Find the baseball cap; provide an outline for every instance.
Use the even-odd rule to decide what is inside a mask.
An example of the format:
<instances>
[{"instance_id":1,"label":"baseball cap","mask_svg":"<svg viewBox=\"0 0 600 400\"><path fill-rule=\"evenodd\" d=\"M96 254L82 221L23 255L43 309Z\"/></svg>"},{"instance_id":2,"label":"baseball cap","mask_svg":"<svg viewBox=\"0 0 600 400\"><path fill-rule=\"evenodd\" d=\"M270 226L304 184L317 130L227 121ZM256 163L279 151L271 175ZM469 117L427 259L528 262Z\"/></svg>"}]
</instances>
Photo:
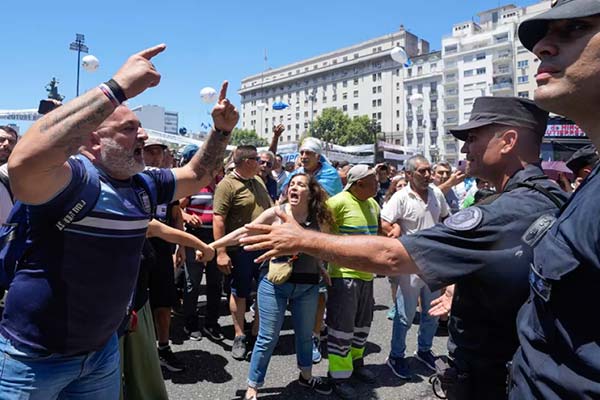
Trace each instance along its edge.
<instances>
[{"instance_id":1,"label":"baseball cap","mask_svg":"<svg viewBox=\"0 0 600 400\"><path fill-rule=\"evenodd\" d=\"M198 150L200 148L196 145L194 144L190 144L185 146L182 152L181 160L182 164L188 163Z\"/></svg>"},{"instance_id":2,"label":"baseball cap","mask_svg":"<svg viewBox=\"0 0 600 400\"><path fill-rule=\"evenodd\" d=\"M600 1L596 0L552 0L551 5L551 9L538 15L523 21L518 28L518 35L520 40L524 47L531 51L536 44L543 38L547 31L549 21L565 19L571 19L575 18L588 17L593 15L600 14Z\"/></svg>"},{"instance_id":3,"label":"baseball cap","mask_svg":"<svg viewBox=\"0 0 600 400\"><path fill-rule=\"evenodd\" d=\"M471 113L469 121L454 128L450 129L450 133L458 139L465 141L469 131L481 127L496 124L518 127L525 127L533 130L541 136L545 133L547 122L548 112L541 109L532 101L528 99L516 97L480 97L475 100Z\"/></svg>"},{"instance_id":4,"label":"baseball cap","mask_svg":"<svg viewBox=\"0 0 600 400\"><path fill-rule=\"evenodd\" d=\"M347 175L347 183L343 190L348 191L352 185L356 182L371 175L375 175L376 173L375 169L369 167L368 165L361 164L353 166L348 172Z\"/></svg>"},{"instance_id":5,"label":"baseball cap","mask_svg":"<svg viewBox=\"0 0 600 400\"><path fill-rule=\"evenodd\" d=\"M567 160L566 165L569 169L575 173L581 169L589 165L594 165L598 162L600 158L594 146L593 145L589 145L579 149Z\"/></svg>"},{"instance_id":6,"label":"baseball cap","mask_svg":"<svg viewBox=\"0 0 600 400\"><path fill-rule=\"evenodd\" d=\"M168 148L168 146L157 140L152 138L150 138L144 142L144 148L147 148L153 146L159 146L163 148L164 149Z\"/></svg>"}]
</instances>

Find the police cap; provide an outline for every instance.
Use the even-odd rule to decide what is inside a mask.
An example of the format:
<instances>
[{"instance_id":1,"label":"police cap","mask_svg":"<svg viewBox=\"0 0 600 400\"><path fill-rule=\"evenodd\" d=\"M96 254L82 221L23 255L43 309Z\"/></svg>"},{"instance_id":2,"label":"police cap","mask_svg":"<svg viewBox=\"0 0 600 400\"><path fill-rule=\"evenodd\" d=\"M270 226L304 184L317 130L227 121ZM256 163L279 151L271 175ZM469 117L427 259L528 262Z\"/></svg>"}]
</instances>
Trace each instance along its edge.
<instances>
[{"instance_id":1,"label":"police cap","mask_svg":"<svg viewBox=\"0 0 600 400\"><path fill-rule=\"evenodd\" d=\"M600 1L596 0L552 0L551 9L545 12L524 21L520 25L518 31L519 38L524 47L531 51L537 42L543 38L547 31L549 21L557 20L580 18L600 14Z\"/></svg>"},{"instance_id":2,"label":"police cap","mask_svg":"<svg viewBox=\"0 0 600 400\"><path fill-rule=\"evenodd\" d=\"M454 128L450 129L450 133L460 140L466 140L468 134L471 130L485 126L496 124L514 127L524 127L532 130L541 136L545 133L548 116L548 112L541 109L532 101L528 99L516 97L480 97L475 100L471 113L469 121Z\"/></svg>"},{"instance_id":3,"label":"police cap","mask_svg":"<svg viewBox=\"0 0 600 400\"><path fill-rule=\"evenodd\" d=\"M577 150L569 159L566 163L567 167L576 174L580 169L585 167L589 165L595 165L600 158L594 146L592 145L588 145Z\"/></svg>"}]
</instances>

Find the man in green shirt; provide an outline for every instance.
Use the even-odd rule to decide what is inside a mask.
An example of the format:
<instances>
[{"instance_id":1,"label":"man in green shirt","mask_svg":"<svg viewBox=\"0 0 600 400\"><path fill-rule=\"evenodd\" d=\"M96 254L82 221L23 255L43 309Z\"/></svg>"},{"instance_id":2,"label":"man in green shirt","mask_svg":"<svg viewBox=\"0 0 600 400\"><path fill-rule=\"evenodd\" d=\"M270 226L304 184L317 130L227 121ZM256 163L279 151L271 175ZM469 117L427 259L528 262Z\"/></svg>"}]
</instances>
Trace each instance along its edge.
<instances>
[{"instance_id":1,"label":"man in green shirt","mask_svg":"<svg viewBox=\"0 0 600 400\"><path fill-rule=\"evenodd\" d=\"M348 379L353 376L367 383L374 383L375 375L364 367L363 355L373 316L373 274L358 271L346 266L330 263L329 270L333 283L328 292L327 311L329 375L333 380L335 392L343 399L354 399L357 395L355 389L348 383ZM380 229L379 222L380 207L374 198L378 188L376 172L365 165L356 165L349 170L344 191L330 198L327 203L333 214L336 224L333 228L335 233L346 235L377 235Z\"/></svg>"},{"instance_id":2,"label":"man in green shirt","mask_svg":"<svg viewBox=\"0 0 600 400\"><path fill-rule=\"evenodd\" d=\"M264 183L257 175L259 158L255 146L237 146L232 157L236 168L216 186L214 197L213 212L213 233L216 240L252 221L271 206L271 201ZM252 281L258 274L258 266L253 260L258 255L254 252L246 252L239 247L217 250L217 266L225 274L230 276L231 292L229 304L234 326L235 336L232 348L232 358L240 360L245 359L247 351L247 342L244 330L246 299L250 293ZM258 331L257 318L251 332L254 337Z\"/></svg>"}]
</instances>

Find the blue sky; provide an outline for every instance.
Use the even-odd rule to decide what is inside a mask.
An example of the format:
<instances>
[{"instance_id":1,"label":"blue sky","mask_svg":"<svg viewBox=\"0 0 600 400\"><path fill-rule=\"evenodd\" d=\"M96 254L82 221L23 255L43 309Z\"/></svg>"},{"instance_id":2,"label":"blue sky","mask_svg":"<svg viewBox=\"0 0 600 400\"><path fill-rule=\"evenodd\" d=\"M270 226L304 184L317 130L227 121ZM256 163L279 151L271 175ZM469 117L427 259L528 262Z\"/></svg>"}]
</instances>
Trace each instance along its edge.
<instances>
[{"instance_id":1,"label":"blue sky","mask_svg":"<svg viewBox=\"0 0 600 400\"><path fill-rule=\"evenodd\" d=\"M509 3L496 0L370 0L240 1L236 0L207 2L202 0L140 1L115 0L53 1L6 0L2 2L3 23L0 44L3 56L0 65L0 109L35 108L41 98L47 97L44 87L54 75L60 82L59 90L69 101L75 94L77 54L67 49L77 33L84 33L91 53L100 59L101 67L96 73L81 72L80 91L85 91L110 78L130 54L160 42L167 43L167 50L153 61L163 77L160 85L131 100L130 105L157 104L180 113L180 125L196 131L202 121L208 121L208 107L200 102L199 90L207 85L218 88L222 79L230 80L229 98L238 105L240 98L236 92L243 77L260 72L264 67L264 52L267 48L269 67L277 67L395 31L402 24L411 32L429 41L432 49L439 49L442 35L450 34L452 24L472 19L478 12ZM524 0L514 3L519 6L530 5L537 1Z\"/></svg>"}]
</instances>

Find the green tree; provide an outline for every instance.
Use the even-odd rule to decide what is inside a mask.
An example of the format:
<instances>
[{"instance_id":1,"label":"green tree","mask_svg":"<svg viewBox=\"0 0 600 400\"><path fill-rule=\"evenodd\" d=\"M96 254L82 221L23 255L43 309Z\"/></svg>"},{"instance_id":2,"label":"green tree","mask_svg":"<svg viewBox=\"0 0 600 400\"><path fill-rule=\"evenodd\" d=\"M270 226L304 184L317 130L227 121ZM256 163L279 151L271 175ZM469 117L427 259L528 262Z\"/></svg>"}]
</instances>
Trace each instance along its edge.
<instances>
[{"instance_id":1,"label":"green tree","mask_svg":"<svg viewBox=\"0 0 600 400\"><path fill-rule=\"evenodd\" d=\"M366 116L355 117L351 119L343 112L336 108L328 108L314 121L309 132L311 136L315 137L327 142L338 144L343 146L352 145L373 143L380 129L379 125L376 122L372 121Z\"/></svg>"},{"instance_id":2,"label":"green tree","mask_svg":"<svg viewBox=\"0 0 600 400\"><path fill-rule=\"evenodd\" d=\"M230 143L235 146L242 145L253 145L257 147L263 146L267 146L267 140L258 136L255 130L251 130L241 129L235 128L231 134L231 138Z\"/></svg>"}]
</instances>

